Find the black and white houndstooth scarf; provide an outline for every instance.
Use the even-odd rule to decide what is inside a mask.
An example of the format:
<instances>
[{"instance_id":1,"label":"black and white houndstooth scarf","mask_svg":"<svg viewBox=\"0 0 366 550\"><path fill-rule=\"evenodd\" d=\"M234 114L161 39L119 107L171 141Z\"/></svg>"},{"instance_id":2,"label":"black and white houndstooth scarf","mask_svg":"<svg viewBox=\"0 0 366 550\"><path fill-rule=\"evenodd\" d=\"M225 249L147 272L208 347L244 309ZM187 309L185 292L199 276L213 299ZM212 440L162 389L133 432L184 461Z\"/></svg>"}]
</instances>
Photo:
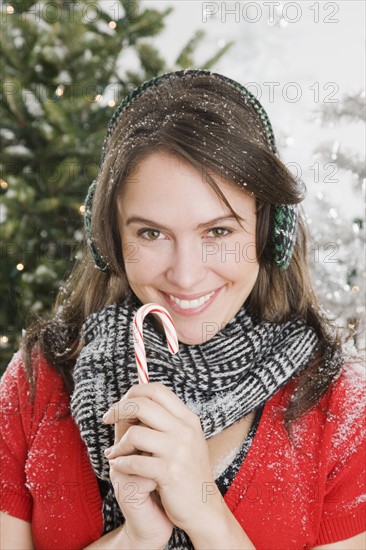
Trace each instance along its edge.
<instances>
[{"instance_id":1,"label":"black and white houndstooth scarf","mask_svg":"<svg viewBox=\"0 0 366 550\"><path fill-rule=\"evenodd\" d=\"M244 304L231 321L210 340L198 345L180 344L178 354L172 356L168 350L165 335L156 330L152 316L146 316L144 323L144 338L150 381L163 383L178 395L188 407L199 416L206 439L226 428L267 401L272 396L296 374L307 366L317 347L318 340L314 330L301 318L293 318L281 324L268 322L259 322ZM93 468L102 485L106 488L103 509L105 534L123 523L123 517L113 493L113 488L109 479L109 466L103 450L114 443L114 426L102 424L102 417L111 405L121 399L131 386L138 383L132 333L133 316L141 304L135 297L128 297L124 303L111 305L89 317L83 326L84 344L75 366L74 375L75 388L71 400L71 409L87 447ZM189 538L181 529L175 528L166 549L192 548Z\"/></svg>"}]
</instances>

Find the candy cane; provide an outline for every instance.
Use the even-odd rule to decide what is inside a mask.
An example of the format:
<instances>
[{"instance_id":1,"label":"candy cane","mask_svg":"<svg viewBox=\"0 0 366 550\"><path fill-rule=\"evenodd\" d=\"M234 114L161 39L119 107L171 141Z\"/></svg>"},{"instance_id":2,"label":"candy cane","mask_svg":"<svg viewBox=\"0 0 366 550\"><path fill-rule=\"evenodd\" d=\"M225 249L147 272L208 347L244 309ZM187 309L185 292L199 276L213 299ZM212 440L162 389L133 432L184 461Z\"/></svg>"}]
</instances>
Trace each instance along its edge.
<instances>
[{"instance_id":1,"label":"candy cane","mask_svg":"<svg viewBox=\"0 0 366 550\"><path fill-rule=\"evenodd\" d=\"M172 354L176 354L178 352L179 348L178 340L172 318L166 309L158 304L150 303L151 304L146 304L139 308L134 317L133 322L133 329L134 347L139 383L148 383L149 381L144 342L143 335L143 321L146 315L153 313L157 314L162 321L168 344L169 349Z\"/></svg>"}]
</instances>

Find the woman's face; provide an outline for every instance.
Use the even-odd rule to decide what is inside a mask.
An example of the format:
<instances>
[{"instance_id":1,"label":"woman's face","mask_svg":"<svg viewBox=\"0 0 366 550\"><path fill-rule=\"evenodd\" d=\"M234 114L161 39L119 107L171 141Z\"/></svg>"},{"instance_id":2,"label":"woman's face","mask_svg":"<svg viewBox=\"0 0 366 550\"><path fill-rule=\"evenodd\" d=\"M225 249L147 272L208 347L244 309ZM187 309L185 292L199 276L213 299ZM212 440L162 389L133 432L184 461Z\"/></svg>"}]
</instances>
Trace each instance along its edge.
<instances>
[{"instance_id":1,"label":"woman's face","mask_svg":"<svg viewBox=\"0 0 366 550\"><path fill-rule=\"evenodd\" d=\"M204 180L203 175L182 159L164 152L158 152L144 158L126 181L117 199L118 220L126 272L130 287L142 303L157 303L166 308L172 316L179 340L188 344L200 344L210 339L228 323L238 311L253 289L259 270L256 254L255 238L256 228L255 199L216 176L213 177L228 201L243 220L240 225L214 191Z\"/></svg>"}]
</instances>

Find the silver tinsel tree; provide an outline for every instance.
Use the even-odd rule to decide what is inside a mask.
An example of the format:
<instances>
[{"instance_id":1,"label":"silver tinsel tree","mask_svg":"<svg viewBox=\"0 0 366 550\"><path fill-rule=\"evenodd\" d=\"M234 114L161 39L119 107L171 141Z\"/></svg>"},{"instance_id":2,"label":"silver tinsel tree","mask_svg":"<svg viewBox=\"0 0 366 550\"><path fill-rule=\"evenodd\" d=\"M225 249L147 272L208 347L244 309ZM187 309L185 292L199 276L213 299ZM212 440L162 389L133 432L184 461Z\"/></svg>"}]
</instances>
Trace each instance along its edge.
<instances>
[{"instance_id":1,"label":"silver tinsel tree","mask_svg":"<svg viewBox=\"0 0 366 550\"><path fill-rule=\"evenodd\" d=\"M365 191L365 161L359 154L348 149L338 139L320 145L314 152L314 161L325 163L336 167L337 175L345 184L344 197L344 211L333 204L327 193L320 190L316 195L311 217L308 221L311 234L310 262L315 289L326 313L334 319L338 325L347 326L355 329L354 342L359 351L365 351L365 223L364 208L361 216L348 218L344 215L350 202L355 201L364 203ZM336 127L343 121L353 124L365 124L365 92L346 96L336 105L327 105L315 113L313 117L318 124Z\"/></svg>"}]
</instances>

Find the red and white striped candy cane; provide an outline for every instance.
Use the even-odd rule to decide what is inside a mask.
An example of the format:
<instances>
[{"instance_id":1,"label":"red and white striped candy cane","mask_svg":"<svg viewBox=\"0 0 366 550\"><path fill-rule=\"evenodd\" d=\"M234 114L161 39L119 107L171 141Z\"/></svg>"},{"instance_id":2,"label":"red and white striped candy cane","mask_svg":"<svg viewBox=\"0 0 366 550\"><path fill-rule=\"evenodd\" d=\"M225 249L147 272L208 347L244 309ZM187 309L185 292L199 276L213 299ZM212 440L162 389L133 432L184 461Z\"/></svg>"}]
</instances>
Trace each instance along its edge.
<instances>
[{"instance_id":1,"label":"red and white striped candy cane","mask_svg":"<svg viewBox=\"0 0 366 550\"><path fill-rule=\"evenodd\" d=\"M133 333L135 357L136 361L139 381L139 383L148 383L149 381L143 334L143 321L146 315L153 313L157 314L162 321L170 352L174 354L178 352L179 348L178 340L172 318L166 309L158 304L150 303L151 304L146 304L139 308L134 317L133 322Z\"/></svg>"}]
</instances>

